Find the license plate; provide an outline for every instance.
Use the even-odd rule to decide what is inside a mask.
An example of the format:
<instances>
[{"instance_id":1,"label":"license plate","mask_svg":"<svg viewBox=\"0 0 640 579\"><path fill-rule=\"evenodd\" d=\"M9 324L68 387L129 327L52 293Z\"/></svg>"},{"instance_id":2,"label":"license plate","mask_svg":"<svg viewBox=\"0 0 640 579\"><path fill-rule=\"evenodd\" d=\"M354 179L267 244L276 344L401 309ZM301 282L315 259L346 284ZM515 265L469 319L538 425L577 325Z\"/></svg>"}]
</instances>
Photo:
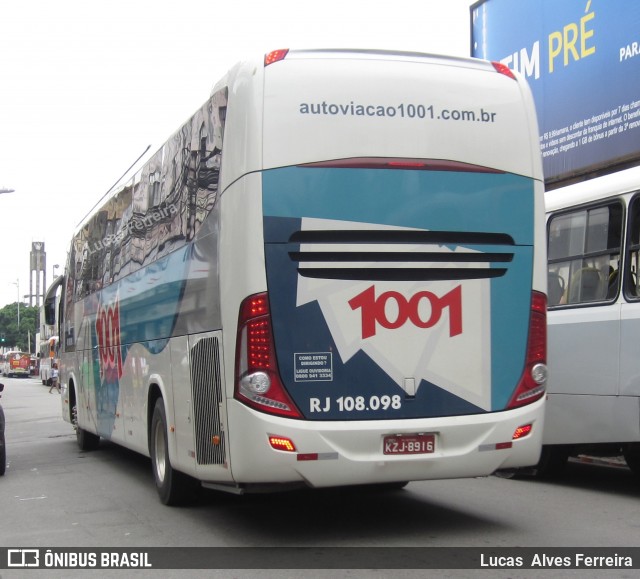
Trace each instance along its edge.
<instances>
[{"instance_id":1,"label":"license plate","mask_svg":"<svg viewBox=\"0 0 640 579\"><path fill-rule=\"evenodd\" d=\"M408 434L406 435L389 435L384 437L383 442L383 454L388 455L400 455L423 454L433 453L435 450L435 434Z\"/></svg>"}]
</instances>

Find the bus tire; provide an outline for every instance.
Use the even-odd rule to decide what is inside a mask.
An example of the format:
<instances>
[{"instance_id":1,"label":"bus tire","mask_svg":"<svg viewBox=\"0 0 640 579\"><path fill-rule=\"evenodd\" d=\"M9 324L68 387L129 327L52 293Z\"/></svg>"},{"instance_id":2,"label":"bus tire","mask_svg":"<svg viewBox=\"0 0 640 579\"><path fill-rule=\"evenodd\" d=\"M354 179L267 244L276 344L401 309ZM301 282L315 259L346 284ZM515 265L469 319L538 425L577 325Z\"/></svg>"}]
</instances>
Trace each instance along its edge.
<instances>
[{"instance_id":1,"label":"bus tire","mask_svg":"<svg viewBox=\"0 0 640 579\"><path fill-rule=\"evenodd\" d=\"M640 445L632 444L623 451L623 455L627 464L629 468L635 476L640 477Z\"/></svg>"},{"instance_id":2,"label":"bus tire","mask_svg":"<svg viewBox=\"0 0 640 579\"><path fill-rule=\"evenodd\" d=\"M74 405L72 418L74 427L75 427L77 444L82 451L91 451L97 449L100 441L100 437L79 427L77 423L77 406Z\"/></svg>"},{"instance_id":3,"label":"bus tire","mask_svg":"<svg viewBox=\"0 0 640 579\"><path fill-rule=\"evenodd\" d=\"M536 467L536 476L540 478L554 478L560 476L565 469L570 453L570 448L562 445L544 445L541 454L540 459Z\"/></svg>"},{"instance_id":4,"label":"bus tire","mask_svg":"<svg viewBox=\"0 0 640 579\"><path fill-rule=\"evenodd\" d=\"M166 505L173 506L188 503L197 497L198 483L192 478L174 469L171 465L169 455L166 413L164 408L163 399L159 398L156 402L152 418L150 436L150 455L156 488L161 502Z\"/></svg>"},{"instance_id":5,"label":"bus tire","mask_svg":"<svg viewBox=\"0 0 640 579\"><path fill-rule=\"evenodd\" d=\"M378 490L383 492L388 491L395 491L404 489L409 483L409 481L398 481L400 482L377 483L371 484L373 485L368 485L370 489L374 490Z\"/></svg>"},{"instance_id":6,"label":"bus tire","mask_svg":"<svg viewBox=\"0 0 640 579\"><path fill-rule=\"evenodd\" d=\"M0 476L4 476L6 469L6 448L5 443L4 434L0 434L2 438L0 441Z\"/></svg>"}]
</instances>

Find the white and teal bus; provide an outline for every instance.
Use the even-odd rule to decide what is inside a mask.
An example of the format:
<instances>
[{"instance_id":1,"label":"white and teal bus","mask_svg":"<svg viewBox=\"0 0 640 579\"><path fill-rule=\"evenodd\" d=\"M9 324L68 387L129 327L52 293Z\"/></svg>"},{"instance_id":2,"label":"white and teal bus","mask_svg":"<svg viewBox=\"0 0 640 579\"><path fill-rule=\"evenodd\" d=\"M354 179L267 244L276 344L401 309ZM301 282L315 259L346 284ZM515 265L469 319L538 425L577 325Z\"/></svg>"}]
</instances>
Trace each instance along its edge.
<instances>
[{"instance_id":1,"label":"white and teal bus","mask_svg":"<svg viewBox=\"0 0 640 579\"><path fill-rule=\"evenodd\" d=\"M171 505L189 497L195 484L238 493L301 486L320 487L362 484L402 484L406 481L488 475L498 469L536 464L541 448L546 370L546 269L543 182L534 107L526 83L501 66L482 61L406 53L367 51L276 51L260 61L239 63L216 85L209 100L131 177L79 227L72 240L65 274L60 280L60 351L64 418L74 424L81 448L93 448L101 437L150 456L161 501ZM47 295L49 318L55 309L56 286Z\"/></svg>"}]
</instances>

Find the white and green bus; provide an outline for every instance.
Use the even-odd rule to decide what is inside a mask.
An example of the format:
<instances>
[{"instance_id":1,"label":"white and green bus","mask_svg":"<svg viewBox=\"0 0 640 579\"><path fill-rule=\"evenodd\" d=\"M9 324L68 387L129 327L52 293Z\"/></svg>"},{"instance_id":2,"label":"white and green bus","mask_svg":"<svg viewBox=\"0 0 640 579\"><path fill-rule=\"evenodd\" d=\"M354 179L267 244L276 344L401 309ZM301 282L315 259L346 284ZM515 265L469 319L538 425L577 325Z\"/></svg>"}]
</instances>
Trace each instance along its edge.
<instances>
[{"instance_id":1,"label":"white and green bus","mask_svg":"<svg viewBox=\"0 0 640 579\"><path fill-rule=\"evenodd\" d=\"M317 50L281 51L236 66L215 86L210 98L133 176L125 178L107 201L87 218L72 238L65 275L58 282L63 417L74 424L81 448L92 448L102 437L151 457L160 500L170 505L186 499L196 485L239 493L302 486L318 487L364 484L402 485L408 481L488 475L498 469L536 464L541 449L546 371L546 268L543 184L535 111L527 84L502 66L483 61L398 52ZM49 319L54 314L57 286L47 296Z\"/></svg>"}]
</instances>

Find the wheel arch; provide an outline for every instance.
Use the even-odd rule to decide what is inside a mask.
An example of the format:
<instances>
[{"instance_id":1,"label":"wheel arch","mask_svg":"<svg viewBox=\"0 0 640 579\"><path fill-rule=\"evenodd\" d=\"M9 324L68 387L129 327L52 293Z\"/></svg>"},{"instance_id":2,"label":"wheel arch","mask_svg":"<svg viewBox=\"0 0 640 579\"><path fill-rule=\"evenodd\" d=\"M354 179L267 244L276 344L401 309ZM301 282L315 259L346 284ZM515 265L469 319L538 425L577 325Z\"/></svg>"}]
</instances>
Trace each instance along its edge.
<instances>
[{"instance_id":1,"label":"wheel arch","mask_svg":"<svg viewBox=\"0 0 640 579\"><path fill-rule=\"evenodd\" d=\"M151 380L148 387L147 398L147 410L146 414L147 434L147 443L149 454L151 451L151 439L152 421L155 408L158 399L162 399L164 402L164 396L159 380ZM165 415L167 409L165 403Z\"/></svg>"},{"instance_id":2,"label":"wheel arch","mask_svg":"<svg viewBox=\"0 0 640 579\"><path fill-rule=\"evenodd\" d=\"M77 401L75 379L73 376L69 376L68 385L66 396L67 400L66 415L67 413L66 419L73 425L73 410L76 405Z\"/></svg>"}]
</instances>

